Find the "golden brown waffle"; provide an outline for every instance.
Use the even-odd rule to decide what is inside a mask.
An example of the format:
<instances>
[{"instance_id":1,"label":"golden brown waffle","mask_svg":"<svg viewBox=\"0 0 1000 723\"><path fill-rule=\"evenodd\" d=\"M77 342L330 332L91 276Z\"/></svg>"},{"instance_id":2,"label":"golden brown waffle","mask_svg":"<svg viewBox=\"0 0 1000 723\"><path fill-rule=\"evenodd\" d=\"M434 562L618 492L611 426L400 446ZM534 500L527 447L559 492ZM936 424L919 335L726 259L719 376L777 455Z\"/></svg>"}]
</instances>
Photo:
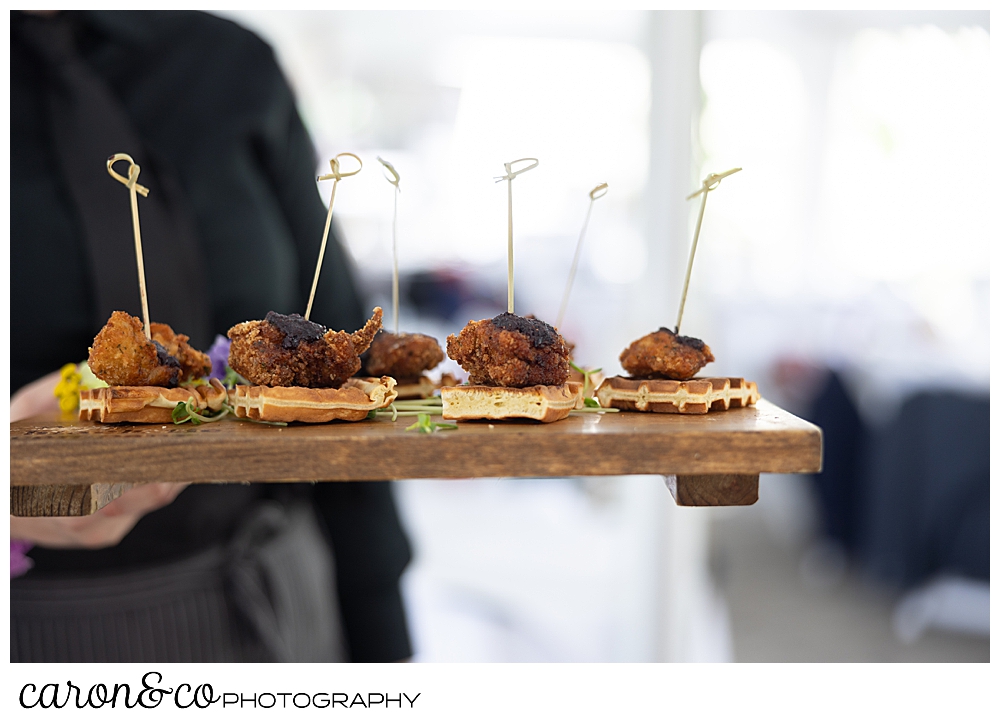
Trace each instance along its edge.
<instances>
[{"instance_id":1,"label":"golden brown waffle","mask_svg":"<svg viewBox=\"0 0 1000 723\"><path fill-rule=\"evenodd\" d=\"M726 378L722 377L698 378L687 381L656 379L646 380L615 376L605 379L595 394L601 406L631 411L664 413L703 414L713 411L722 411L754 405L760 398L755 382L748 382L741 378Z\"/></svg>"},{"instance_id":2,"label":"golden brown waffle","mask_svg":"<svg viewBox=\"0 0 1000 723\"><path fill-rule=\"evenodd\" d=\"M526 418L548 423L566 418L571 410L582 407L582 384L575 382L567 382L560 386L539 385L523 388L497 387L481 385L441 387L444 419L457 420Z\"/></svg>"},{"instance_id":3,"label":"golden brown waffle","mask_svg":"<svg viewBox=\"0 0 1000 723\"><path fill-rule=\"evenodd\" d=\"M373 378L350 378L339 388L274 387L237 385L229 394L229 401L237 417L243 417L265 421L323 423L335 420L358 421L365 419L369 411L388 407L397 397L394 378L384 376L379 379Z\"/></svg>"},{"instance_id":4,"label":"golden brown waffle","mask_svg":"<svg viewBox=\"0 0 1000 723\"><path fill-rule=\"evenodd\" d=\"M96 421L104 423L130 422L135 423L172 423L172 412L178 403L191 401L197 410L219 411L227 400L227 391L219 380L212 378L209 384L172 388L145 386L114 386L80 391L79 419L83 421Z\"/></svg>"},{"instance_id":5,"label":"golden brown waffle","mask_svg":"<svg viewBox=\"0 0 1000 723\"><path fill-rule=\"evenodd\" d=\"M397 393L397 399L401 400L416 399L427 399L434 396L434 392L443 386L454 386L459 382L452 374L444 373L439 382L435 382L426 375L422 375L418 380L411 382L398 382L395 388Z\"/></svg>"}]
</instances>

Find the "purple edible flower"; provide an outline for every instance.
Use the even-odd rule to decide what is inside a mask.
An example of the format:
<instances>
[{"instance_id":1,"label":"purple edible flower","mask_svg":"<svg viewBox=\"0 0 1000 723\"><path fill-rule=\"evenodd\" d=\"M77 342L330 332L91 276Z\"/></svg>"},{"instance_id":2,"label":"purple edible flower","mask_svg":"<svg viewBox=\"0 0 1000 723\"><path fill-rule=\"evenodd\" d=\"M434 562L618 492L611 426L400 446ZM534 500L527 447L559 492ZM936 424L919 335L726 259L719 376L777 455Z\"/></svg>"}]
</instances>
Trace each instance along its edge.
<instances>
[{"instance_id":1,"label":"purple edible flower","mask_svg":"<svg viewBox=\"0 0 1000 723\"><path fill-rule=\"evenodd\" d=\"M228 359L231 341L227 338L221 335L217 335L208 353L212 363L211 377L223 379L226 373L226 367L228 364Z\"/></svg>"},{"instance_id":2,"label":"purple edible flower","mask_svg":"<svg viewBox=\"0 0 1000 723\"><path fill-rule=\"evenodd\" d=\"M33 560L25 555L34 545L28 541L10 539L10 578L20 577L34 565Z\"/></svg>"}]
</instances>

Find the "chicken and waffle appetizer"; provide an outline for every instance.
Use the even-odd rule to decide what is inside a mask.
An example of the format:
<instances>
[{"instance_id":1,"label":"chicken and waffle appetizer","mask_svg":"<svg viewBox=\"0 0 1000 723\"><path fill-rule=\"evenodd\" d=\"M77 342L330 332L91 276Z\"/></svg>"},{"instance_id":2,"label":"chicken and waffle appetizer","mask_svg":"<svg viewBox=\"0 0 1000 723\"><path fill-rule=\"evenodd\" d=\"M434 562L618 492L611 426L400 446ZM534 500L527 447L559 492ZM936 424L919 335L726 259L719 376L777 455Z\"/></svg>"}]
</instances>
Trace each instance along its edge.
<instances>
[{"instance_id":1,"label":"chicken and waffle appetizer","mask_svg":"<svg viewBox=\"0 0 1000 723\"><path fill-rule=\"evenodd\" d=\"M505 419L518 417L550 422L565 418L571 410L582 405L582 384L567 381L570 371L570 353L563 338L552 326L540 320L503 313L491 319L472 321L457 335L450 335L447 340L448 355L469 373L469 386L442 387L443 415L445 419Z\"/></svg>"},{"instance_id":2,"label":"chicken and waffle appetizer","mask_svg":"<svg viewBox=\"0 0 1000 723\"><path fill-rule=\"evenodd\" d=\"M681 336L666 328L660 329L637 340L622 352L619 360L630 377L608 377L597 388L596 397L601 407L632 411L677 414L704 414L715 411L724 411L755 405L760 398L756 383L735 377L693 378L703 367L714 360L711 350L703 341L692 337Z\"/></svg>"},{"instance_id":3,"label":"chicken and waffle appetizer","mask_svg":"<svg viewBox=\"0 0 1000 723\"><path fill-rule=\"evenodd\" d=\"M371 410L387 407L396 398L395 380L387 376L376 378L352 378L361 368L360 355L368 349L382 324L382 309L376 306L372 316L361 329L351 334L328 329L297 314L287 315L269 312L264 320L250 321L233 326L228 333L230 339L229 366L248 381L249 385L238 384L230 393L230 402L237 416L273 422L328 422L333 420L358 421L365 418Z\"/></svg>"},{"instance_id":4,"label":"chicken and waffle appetizer","mask_svg":"<svg viewBox=\"0 0 1000 723\"><path fill-rule=\"evenodd\" d=\"M218 380L204 381L211 371L211 362L208 356L190 346L186 335L176 334L168 324L150 323L151 339L146 338L141 320L124 312L115 311L96 337L89 351L88 365L91 373L110 386L80 391L79 419L106 422L170 423L177 404L189 404L196 410L219 411L225 403L226 392Z\"/></svg>"}]
</instances>

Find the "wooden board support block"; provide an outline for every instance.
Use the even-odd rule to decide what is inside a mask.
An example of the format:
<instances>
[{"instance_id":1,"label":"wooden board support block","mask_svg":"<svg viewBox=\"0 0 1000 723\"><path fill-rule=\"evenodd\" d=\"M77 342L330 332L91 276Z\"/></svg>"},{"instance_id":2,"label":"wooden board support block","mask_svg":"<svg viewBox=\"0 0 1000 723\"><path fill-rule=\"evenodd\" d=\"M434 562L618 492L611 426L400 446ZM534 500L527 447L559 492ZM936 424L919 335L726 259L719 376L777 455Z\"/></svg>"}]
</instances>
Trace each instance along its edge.
<instances>
[{"instance_id":1,"label":"wooden board support block","mask_svg":"<svg viewBox=\"0 0 1000 723\"><path fill-rule=\"evenodd\" d=\"M10 486L10 514L14 516L29 517L81 516L92 514L105 506L135 485L131 483L95 483L87 485L48 485Z\"/></svg>"},{"instance_id":2,"label":"wooden board support block","mask_svg":"<svg viewBox=\"0 0 1000 723\"><path fill-rule=\"evenodd\" d=\"M759 474L717 474L715 475L669 475L665 477L666 483L677 505L682 506L744 506L754 504L758 499Z\"/></svg>"}]
</instances>

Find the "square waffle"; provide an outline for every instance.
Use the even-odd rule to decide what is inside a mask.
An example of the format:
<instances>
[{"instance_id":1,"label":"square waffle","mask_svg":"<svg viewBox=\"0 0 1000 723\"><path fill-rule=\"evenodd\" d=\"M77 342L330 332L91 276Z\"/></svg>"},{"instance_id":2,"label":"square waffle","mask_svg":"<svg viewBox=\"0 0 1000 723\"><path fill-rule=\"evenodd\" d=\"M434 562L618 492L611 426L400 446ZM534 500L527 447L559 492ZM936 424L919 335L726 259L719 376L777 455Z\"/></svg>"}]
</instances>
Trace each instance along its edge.
<instances>
[{"instance_id":1,"label":"square waffle","mask_svg":"<svg viewBox=\"0 0 1000 723\"><path fill-rule=\"evenodd\" d=\"M146 386L112 386L80 391L79 417L80 421L97 421L103 423L114 423L123 422L161 424L172 423L172 412L178 403L192 401L195 409L217 411L227 402L227 392L219 380L212 378L209 384L174 388Z\"/></svg>"},{"instance_id":2,"label":"square waffle","mask_svg":"<svg viewBox=\"0 0 1000 723\"><path fill-rule=\"evenodd\" d=\"M748 382L742 378L714 377L679 381L663 379L636 379L615 376L605 379L595 394L601 406L630 411L689 414L705 414L711 411L722 411L754 405L760 398L755 382Z\"/></svg>"},{"instance_id":3,"label":"square waffle","mask_svg":"<svg viewBox=\"0 0 1000 723\"><path fill-rule=\"evenodd\" d=\"M294 422L323 423L335 420L358 421L365 419L371 410L386 408L397 398L394 379L385 376L380 378L350 378L339 388L274 387L237 385L229 394L229 401L234 410L236 416L272 422Z\"/></svg>"},{"instance_id":4,"label":"square waffle","mask_svg":"<svg viewBox=\"0 0 1000 723\"><path fill-rule=\"evenodd\" d=\"M499 420L515 418L524 418L549 423L566 418L572 410L583 406L582 393L583 385L577 382L567 382L559 386L538 385L522 388L477 385L442 387L441 392L444 420L467 420L480 419Z\"/></svg>"}]
</instances>

